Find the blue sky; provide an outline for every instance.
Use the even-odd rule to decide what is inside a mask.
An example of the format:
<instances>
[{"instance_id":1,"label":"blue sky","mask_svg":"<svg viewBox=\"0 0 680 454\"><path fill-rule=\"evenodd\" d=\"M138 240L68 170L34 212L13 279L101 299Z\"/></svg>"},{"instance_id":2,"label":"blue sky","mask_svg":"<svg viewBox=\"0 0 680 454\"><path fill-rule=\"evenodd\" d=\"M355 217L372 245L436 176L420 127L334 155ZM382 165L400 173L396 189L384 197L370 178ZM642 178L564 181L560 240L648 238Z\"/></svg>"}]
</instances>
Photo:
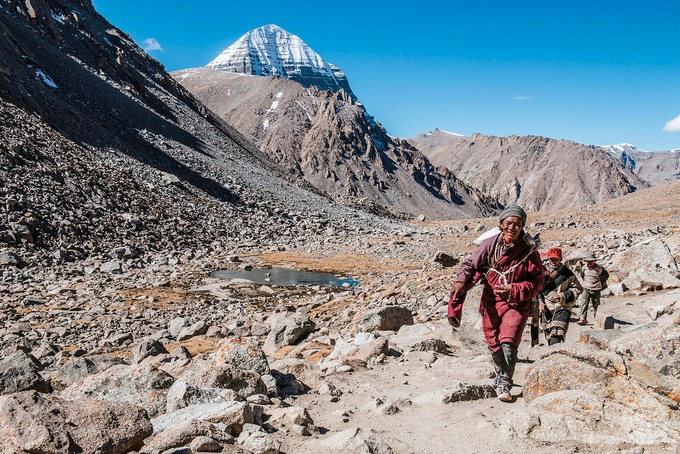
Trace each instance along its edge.
<instances>
[{"instance_id":1,"label":"blue sky","mask_svg":"<svg viewBox=\"0 0 680 454\"><path fill-rule=\"evenodd\" d=\"M457 1L437 2L375 1L313 2L201 0L192 1L94 0L95 8L114 25L123 30L170 71L203 66L249 30L273 23L300 37L323 58L343 69L355 94L391 135L407 138L436 128L467 135L477 132L488 135L536 135L598 145L630 143L650 152L680 148L680 4L677 0L617 1L579 0L565 1Z\"/></svg>"}]
</instances>

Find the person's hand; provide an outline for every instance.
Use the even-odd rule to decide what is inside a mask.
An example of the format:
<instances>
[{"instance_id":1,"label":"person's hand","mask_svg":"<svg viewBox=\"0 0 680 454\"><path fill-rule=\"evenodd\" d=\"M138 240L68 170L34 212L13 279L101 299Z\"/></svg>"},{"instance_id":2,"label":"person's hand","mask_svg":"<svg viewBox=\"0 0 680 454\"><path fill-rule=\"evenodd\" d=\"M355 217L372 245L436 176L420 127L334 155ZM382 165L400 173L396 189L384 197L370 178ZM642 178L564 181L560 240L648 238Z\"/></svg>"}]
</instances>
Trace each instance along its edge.
<instances>
[{"instance_id":1,"label":"person's hand","mask_svg":"<svg viewBox=\"0 0 680 454\"><path fill-rule=\"evenodd\" d=\"M510 296L511 286L510 284L506 284L504 285L498 285L493 288L494 293L502 299L506 299Z\"/></svg>"},{"instance_id":2,"label":"person's hand","mask_svg":"<svg viewBox=\"0 0 680 454\"><path fill-rule=\"evenodd\" d=\"M457 298L460 293L461 293L464 286L464 282L455 282L452 287L451 290L450 296L454 298Z\"/></svg>"},{"instance_id":3,"label":"person's hand","mask_svg":"<svg viewBox=\"0 0 680 454\"><path fill-rule=\"evenodd\" d=\"M541 313L545 313L547 308L546 307L545 303L540 303L539 308L539 312Z\"/></svg>"}]
</instances>

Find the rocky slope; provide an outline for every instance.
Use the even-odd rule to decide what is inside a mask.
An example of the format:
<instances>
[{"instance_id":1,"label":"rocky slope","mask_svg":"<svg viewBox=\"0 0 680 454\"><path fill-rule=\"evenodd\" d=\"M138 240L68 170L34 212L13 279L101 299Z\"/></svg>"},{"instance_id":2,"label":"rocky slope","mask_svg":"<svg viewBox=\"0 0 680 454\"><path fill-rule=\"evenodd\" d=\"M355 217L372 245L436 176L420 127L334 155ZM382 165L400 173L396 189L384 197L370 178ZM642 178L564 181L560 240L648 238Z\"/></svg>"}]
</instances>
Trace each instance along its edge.
<instances>
[{"instance_id":1,"label":"rocky slope","mask_svg":"<svg viewBox=\"0 0 680 454\"><path fill-rule=\"evenodd\" d=\"M518 203L531 211L583 206L608 200L647 187L647 183L627 169L613 156L573 142L533 136L494 137L477 134L467 137L436 130L407 140L428 157L434 165L447 167L460 179L490 196L498 198L504 205Z\"/></svg>"},{"instance_id":2,"label":"rocky slope","mask_svg":"<svg viewBox=\"0 0 680 454\"><path fill-rule=\"evenodd\" d=\"M210 109L253 142L292 175L307 182L340 202L360 207L367 204L385 213L407 212L411 218L423 214L429 218L456 218L489 214L499 207L493 199L466 185L452 173L443 168L436 168L418 151L404 142L393 139L355 102L342 90L336 93L305 87L291 80L258 76L247 76L204 68L195 68L173 72L173 76Z\"/></svg>"},{"instance_id":3,"label":"rocky slope","mask_svg":"<svg viewBox=\"0 0 680 454\"><path fill-rule=\"evenodd\" d=\"M200 104L124 34L98 15L89 1L75 2L32 0L22 4L6 1L0 3L0 59L4 63L0 75L0 198L0 245L15 254L22 265L36 266L101 255L105 262L113 248L128 247L137 250L130 266L140 266L145 252L209 247L216 240L264 243L287 238L292 243L312 233L335 229L389 228L387 223L333 205L328 199L289 183L285 172L243 137Z\"/></svg>"}]
</instances>

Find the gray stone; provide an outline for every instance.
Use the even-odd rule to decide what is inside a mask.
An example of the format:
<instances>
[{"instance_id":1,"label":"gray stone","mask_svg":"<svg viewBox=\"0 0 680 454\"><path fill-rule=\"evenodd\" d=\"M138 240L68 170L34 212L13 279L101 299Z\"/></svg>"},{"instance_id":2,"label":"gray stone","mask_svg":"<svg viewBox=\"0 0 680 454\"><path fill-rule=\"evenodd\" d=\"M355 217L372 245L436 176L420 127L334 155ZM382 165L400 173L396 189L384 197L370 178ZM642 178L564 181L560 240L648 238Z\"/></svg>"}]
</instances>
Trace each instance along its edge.
<instances>
[{"instance_id":1,"label":"gray stone","mask_svg":"<svg viewBox=\"0 0 680 454\"><path fill-rule=\"evenodd\" d=\"M139 366L115 365L101 372L87 377L80 383L72 385L63 390L61 394L62 399L75 401L86 399L97 399L101 400L132 403L143 407L152 417L161 413L165 412L167 392L175 380L172 376L154 367L148 366Z\"/></svg>"},{"instance_id":2,"label":"gray stone","mask_svg":"<svg viewBox=\"0 0 680 454\"><path fill-rule=\"evenodd\" d=\"M100 269L99 267L100 272L106 273L117 274L121 274L122 272L122 265L119 261L113 260L114 261L109 261L102 264L101 263Z\"/></svg>"},{"instance_id":3,"label":"gray stone","mask_svg":"<svg viewBox=\"0 0 680 454\"><path fill-rule=\"evenodd\" d=\"M9 394L21 391L35 390L41 392L49 392L48 385L41 375L42 365L34 356L21 350L18 351L0 362L0 394Z\"/></svg>"},{"instance_id":4,"label":"gray stone","mask_svg":"<svg viewBox=\"0 0 680 454\"><path fill-rule=\"evenodd\" d=\"M145 411L137 406L124 403L92 401L69 402L50 396L40 394L34 391L27 391L0 397L0 427L3 438L2 452L37 452L44 453L79 452L117 454L126 453L140 448L145 438L152 434L152 427Z\"/></svg>"}]
</instances>

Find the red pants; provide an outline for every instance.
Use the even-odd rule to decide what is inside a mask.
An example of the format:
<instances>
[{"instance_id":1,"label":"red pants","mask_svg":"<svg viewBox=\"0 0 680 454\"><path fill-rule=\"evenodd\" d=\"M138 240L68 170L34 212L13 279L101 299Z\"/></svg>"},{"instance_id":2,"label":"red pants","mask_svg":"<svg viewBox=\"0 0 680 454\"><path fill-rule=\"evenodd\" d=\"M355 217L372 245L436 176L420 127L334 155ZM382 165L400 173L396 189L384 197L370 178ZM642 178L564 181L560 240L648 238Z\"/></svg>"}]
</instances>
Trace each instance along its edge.
<instances>
[{"instance_id":1,"label":"red pants","mask_svg":"<svg viewBox=\"0 0 680 454\"><path fill-rule=\"evenodd\" d=\"M520 310L509 307L507 302L503 301L499 301L491 304L486 304L482 303L481 311L483 330L488 347L494 352L498 350L502 343L510 343L518 347L529 315L529 306L520 312Z\"/></svg>"}]
</instances>

